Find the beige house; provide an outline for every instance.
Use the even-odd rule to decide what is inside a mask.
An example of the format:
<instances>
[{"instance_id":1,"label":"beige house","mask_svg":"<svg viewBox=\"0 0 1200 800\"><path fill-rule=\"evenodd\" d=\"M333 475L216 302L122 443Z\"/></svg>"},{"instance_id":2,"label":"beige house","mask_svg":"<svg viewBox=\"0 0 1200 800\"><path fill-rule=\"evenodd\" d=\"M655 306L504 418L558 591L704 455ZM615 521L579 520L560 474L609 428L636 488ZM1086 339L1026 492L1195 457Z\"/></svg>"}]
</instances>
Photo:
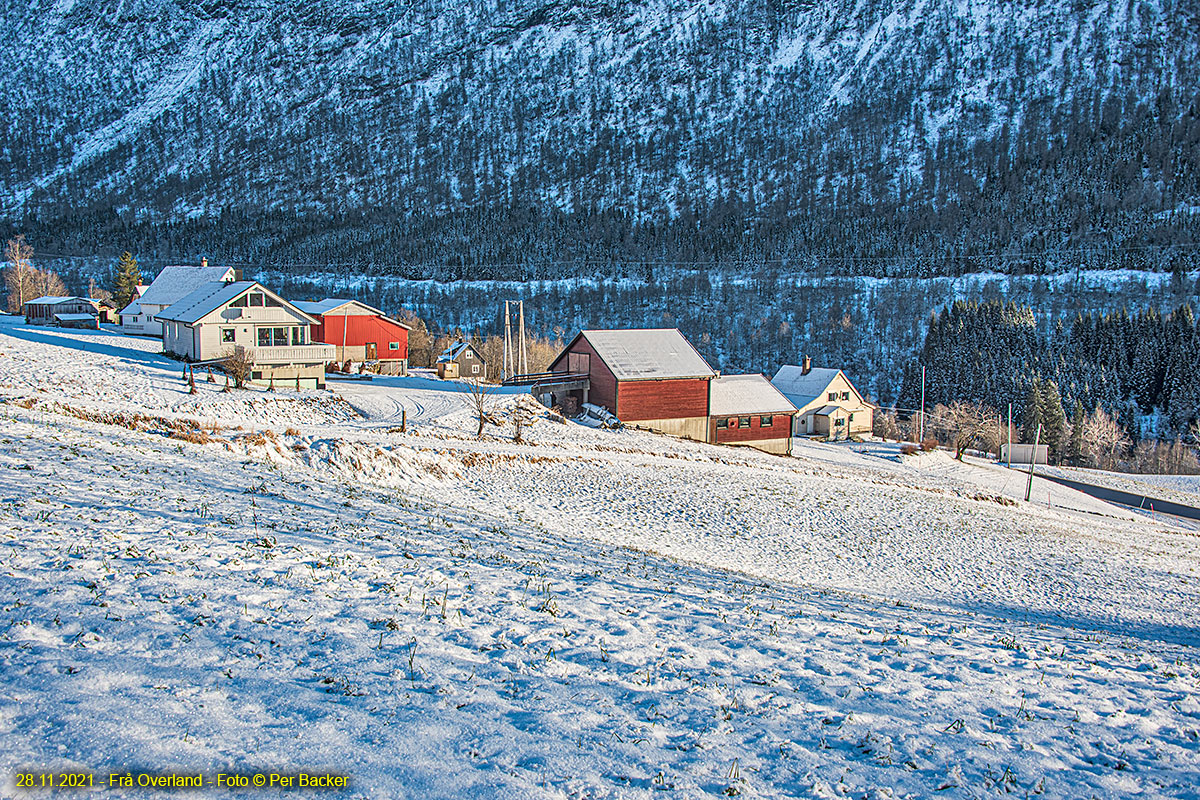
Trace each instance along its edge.
<instances>
[{"instance_id":1,"label":"beige house","mask_svg":"<svg viewBox=\"0 0 1200 800\"><path fill-rule=\"evenodd\" d=\"M839 368L812 368L810 358L805 357L802 366L786 365L780 368L771 382L798 410L793 423L793 435L843 439L853 436L870 435L872 431L874 406L868 403Z\"/></svg>"},{"instance_id":2,"label":"beige house","mask_svg":"<svg viewBox=\"0 0 1200 800\"><path fill-rule=\"evenodd\" d=\"M255 281L224 282L216 281L198 288L156 315L163 328L162 336L164 351L190 362L215 362L243 349L252 359L250 380L258 383L274 382L311 388L324 388L325 364L335 359L336 349L331 345L312 342L311 327L318 321Z\"/></svg>"}]
</instances>

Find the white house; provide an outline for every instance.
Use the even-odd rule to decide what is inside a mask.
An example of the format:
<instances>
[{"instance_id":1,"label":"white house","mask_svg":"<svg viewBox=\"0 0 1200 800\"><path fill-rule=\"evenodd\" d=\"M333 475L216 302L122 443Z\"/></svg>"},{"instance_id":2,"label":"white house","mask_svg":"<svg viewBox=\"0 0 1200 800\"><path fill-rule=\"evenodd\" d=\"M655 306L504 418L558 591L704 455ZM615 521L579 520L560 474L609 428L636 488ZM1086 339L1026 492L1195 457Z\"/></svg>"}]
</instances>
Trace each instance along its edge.
<instances>
[{"instance_id":1,"label":"white house","mask_svg":"<svg viewBox=\"0 0 1200 800\"><path fill-rule=\"evenodd\" d=\"M169 266L164 268L140 294L135 293L135 299L122 310L120 316L122 331L128 334L160 337L164 331L156 316L163 310L198 288L210 282L230 282L236 280L236 271L229 267L209 267L205 259L200 266Z\"/></svg>"},{"instance_id":2,"label":"white house","mask_svg":"<svg viewBox=\"0 0 1200 800\"><path fill-rule=\"evenodd\" d=\"M261 383L273 380L284 385L324 388L325 364L335 359L334 346L312 341L311 327L319 321L255 281L215 282L203 285L156 315L163 328L162 336L164 351L191 362L215 362L244 349L252 362L250 380Z\"/></svg>"},{"instance_id":3,"label":"white house","mask_svg":"<svg viewBox=\"0 0 1200 800\"><path fill-rule=\"evenodd\" d=\"M812 368L810 358L804 357L802 366L788 365L782 366L770 382L799 410L794 419L793 436L818 436L839 439L860 435L868 435L872 432L874 407L868 403L839 368Z\"/></svg>"}]
</instances>

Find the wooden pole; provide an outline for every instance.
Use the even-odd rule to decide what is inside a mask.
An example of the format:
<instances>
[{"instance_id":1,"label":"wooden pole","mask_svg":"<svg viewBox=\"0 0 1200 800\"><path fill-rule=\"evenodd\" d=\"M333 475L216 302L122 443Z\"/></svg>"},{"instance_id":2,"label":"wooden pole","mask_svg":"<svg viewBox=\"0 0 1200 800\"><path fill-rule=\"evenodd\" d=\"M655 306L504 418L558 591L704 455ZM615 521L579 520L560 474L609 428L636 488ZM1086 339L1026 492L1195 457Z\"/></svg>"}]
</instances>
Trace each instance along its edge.
<instances>
[{"instance_id":1,"label":"wooden pole","mask_svg":"<svg viewBox=\"0 0 1200 800\"><path fill-rule=\"evenodd\" d=\"M1038 447L1040 440L1041 423L1039 423L1035 436L1034 450L1030 457L1029 472L1025 497L1026 502L1030 500L1033 476L1034 476L1034 468Z\"/></svg>"},{"instance_id":2,"label":"wooden pole","mask_svg":"<svg viewBox=\"0 0 1200 800\"><path fill-rule=\"evenodd\" d=\"M926 367L922 366L921 400L920 421L918 443L924 442L926 393Z\"/></svg>"},{"instance_id":3,"label":"wooden pole","mask_svg":"<svg viewBox=\"0 0 1200 800\"><path fill-rule=\"evenodd\" d=\"M1011 470L1012 462L1011 456L1012 452L1012 404L1008 403L1008 450L1007 465Z\"/></svg>"}]
</instances>

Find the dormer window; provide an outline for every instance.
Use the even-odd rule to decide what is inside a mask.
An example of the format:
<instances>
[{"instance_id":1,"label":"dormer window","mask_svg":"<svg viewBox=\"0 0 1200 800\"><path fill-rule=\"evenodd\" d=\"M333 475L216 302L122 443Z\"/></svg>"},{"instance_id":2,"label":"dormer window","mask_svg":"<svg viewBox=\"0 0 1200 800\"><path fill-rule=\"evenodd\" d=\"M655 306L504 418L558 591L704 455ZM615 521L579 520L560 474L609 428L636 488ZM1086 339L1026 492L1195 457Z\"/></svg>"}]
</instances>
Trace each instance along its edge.
<instances>
[{"instance_id":1,"label":"dormer window","mask_svg":"<svg viewBox=\"0 0 1200 800\"><path fill-rule=\"evenodd\" d=\"M248 295L250 307L264 307L264 295L261 293L253 292Z\"/></svg>"}]
</instances>

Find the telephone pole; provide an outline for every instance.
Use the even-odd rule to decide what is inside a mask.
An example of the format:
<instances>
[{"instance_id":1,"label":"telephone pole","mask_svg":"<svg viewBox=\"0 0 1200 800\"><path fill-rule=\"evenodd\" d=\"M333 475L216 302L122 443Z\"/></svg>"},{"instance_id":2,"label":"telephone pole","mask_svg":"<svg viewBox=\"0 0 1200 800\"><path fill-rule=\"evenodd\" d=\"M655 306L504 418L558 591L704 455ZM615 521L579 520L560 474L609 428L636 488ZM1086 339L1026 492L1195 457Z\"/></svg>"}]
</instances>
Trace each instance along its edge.
<instances>
[{"instance_id":1,"label":"telephone pole","mask_svg":"<svg viewBox=\"0 0 1200 800\"><path fill-rule=\"evenodd\" d=\"M919 434L918 443L924 441L926 395L926 367L922 366L920 415Z\"/></svg>"},{"instance_id":2,"label":"telephone pole","mask_svg":"<svg viewBox=\"0 0 1200 800\"><path fill-rule=\"evenodd\" d=\"M1028 502L1031 496L1032 482L1034 474L1034 465L1036 461L1036 457L1040 440L1040 432L1043 426L1039 422L1035 436L1034 449L1030 456L1029 475L1028 474L1027 488L1024 499Z\"/></svg>"}]
</instances>

